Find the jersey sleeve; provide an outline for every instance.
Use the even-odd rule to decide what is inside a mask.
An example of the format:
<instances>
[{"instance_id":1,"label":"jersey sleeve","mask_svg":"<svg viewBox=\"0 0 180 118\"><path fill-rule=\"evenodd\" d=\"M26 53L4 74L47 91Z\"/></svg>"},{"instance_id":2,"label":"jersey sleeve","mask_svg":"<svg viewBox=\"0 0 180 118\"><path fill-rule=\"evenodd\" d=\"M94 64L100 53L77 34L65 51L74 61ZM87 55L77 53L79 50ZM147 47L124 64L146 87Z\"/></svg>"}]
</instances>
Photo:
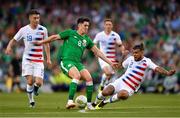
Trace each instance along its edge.
<instances>
[{"instance_id":1,"label":"jersey sleeve","mask_svg":"<svg viewBox=\"0 0 180 118\"><path fill-rule=\"evenodd\" d=\"M93 41L93 43L98 44L99 40L99 35L97 33Z\"/></svg>"},{"instance_id":2,"label":"jersey sleeve","mask_svg":"<svg viewBox=\"0 0 180 118\"><path fill-rule=\"evenodd\" d=\"M147 62L148 68L155 70L156 67L158 67L154 62L153 63L151 59L147 59Z\"/></svg>"},{"instance_id":3,"label":"jersey sleeve","mask_svg":"<svg viewBox=\"0 0 180 118\"><path fill-rule=\"evenodd\" d=\"M116 43L117 45L121 45L122 43L120 36L116 33Z\"/></svg>"},{"instance_id":4,"label":"jersey sleeve","mask_svg":"<svg viewBox=\"0 0 180 118\"><path fill-rule=\"evenodd\" d=\"M17 41L21 40L23 36L23 32L22 27L15 35L13 38L14 39Z\"/></svg>"},{"instance_id":5,"label":"jersey sleeve","mask_svg":"<svg viewBox=\"0 0 180 118\"><path fill-rule=\"evenodd\" d=\"M59 36L62 37L60 38L64 40L68 38L70 35L72 31L73 30L70 29L66 30L62 32L59 33Z\"/></svg>"},{"instance_id":6,"label":"jersey sleeve","mask_svg":"<svg viewBox=\"0 0 180 118\"><path fill-rule=\"evenodd\" d=\"M131 58L132 57L128 57L124 62L123 60L122 66L125 68L127 68L129 65Z\"/></svg>"},{"instance_id":7,"label":"jersey sleeve","mask_svg":"<svg viewBox=\"0 0 180 118\"><path fill-rule=\"evenodd\" d=\"M88 42L87 49L91 49L94 45L94 44L92 40L92 38L91 40L88 36L87 38Z\"/></svg>"}]
</instances>

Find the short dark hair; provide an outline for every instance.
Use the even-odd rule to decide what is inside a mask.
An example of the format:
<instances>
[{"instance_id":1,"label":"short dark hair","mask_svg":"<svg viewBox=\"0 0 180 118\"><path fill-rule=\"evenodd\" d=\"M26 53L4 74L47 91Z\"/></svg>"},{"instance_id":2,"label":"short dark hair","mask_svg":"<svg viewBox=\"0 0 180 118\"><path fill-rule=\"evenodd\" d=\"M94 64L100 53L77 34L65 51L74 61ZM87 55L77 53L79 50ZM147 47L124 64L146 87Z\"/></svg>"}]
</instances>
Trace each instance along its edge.
<instances>
[{"instance_id":1,"label":"short dark hair","mask_svg":"<svg viewBox=\"0 0 180 118\"><path fill-rule=\"evenodd\" d=\"M112 22L112 19L108 18L107 17L104 21L104 23L107 22Z\"/></svg>"},{"instance_id":2,"label":"short dark hair","mask_svg":"<svg viewBox=\"0 0 180 118\"><path fill-rule=\"evenodd\" d=\"M77 24L81 23L88 22L90 23L90 19L86 17L80 17L79 19L78 17Z\"/></svg>"},{"instance_id":3,"label":"short dark hair","mask_svg":"<svg viewBox=\"0 0 180 118\"><path fill-rule=\"evenodd\" d=\"M39 11L35 9L31 9L28 13L27 16L29 17L31 15L35 15L33 14L40 15L40 12Z\"/></svg>"},{"instance_id":4,"label":"short dark hair","mask_svg":"<svg viewBox=\"0 0 180 118\"><path fill-rule=\"evenodd\" d=\"M145 44L142 43L134 45L133 49L135 50L136 49L144 50L144 45Z\"/></svg>"}]
</instances>

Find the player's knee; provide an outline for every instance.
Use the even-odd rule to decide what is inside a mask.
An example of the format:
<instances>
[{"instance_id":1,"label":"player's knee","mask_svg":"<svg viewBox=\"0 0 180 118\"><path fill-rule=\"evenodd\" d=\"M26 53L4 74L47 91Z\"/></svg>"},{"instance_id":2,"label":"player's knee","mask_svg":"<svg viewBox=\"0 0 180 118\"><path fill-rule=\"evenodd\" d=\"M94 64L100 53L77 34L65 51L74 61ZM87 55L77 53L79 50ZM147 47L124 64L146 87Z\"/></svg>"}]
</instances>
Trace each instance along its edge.
<instances>
[{"instance_id":1,"label":"player's knee","mask_svg":"<svg viewBox=\"0 0 180 118\"><path fill-rule=\"evenodd\" d=\"M113 94L114 92L114 87L110 85L111 86L107 86L104 90L103 88L102 95L104 96L108 96Z\"/></svg>"},{"instance_id":2,"label":"player's knee","mask_svg":"<svg viewBox=\"0 0 180 118\"><path fill-rule=\"evenodd\" d=\"M40 78L36 78L35 83L36 85L40 87L41 86L43 85L43 80Z\"/></svg>"},{"instance_id":3,"label":"player's knee","mask_svg":"<svg viewBox=\"0 0 180 118\"><path fill-rule=\"evenodd\" d=\"M28 85L32 86L33 85L33 81L28 80L27 83Z\"/></svg>"},{"instance_id":4,"label":"player's knee","mask_svg":"<svg viewBox=\"0 0 180 118\"><path fill-rule=\"evenodd\" d=\"M80 80L81 77L80 74L75 74L77 75L73 75L73 78L77 79L75 80Z\"/></svg>"},{"instance_id":5,"label":"player's knee","mask_svg":"<svg viewBox=\"0 0 180 118\"><path fill-rule=\"evenodd\" d=\"M123 90L122 91L118 93L118 98L124 100L128 99L129 95L127 91Z\"/></svg>"},{"instance_id":6,"label":"player's knee","mask_svg":"<svg viewBox=\"0 0 180 118\"><path fill-rule=\"evenodd\" d=\"M28 82L26 83L30 86L33 86L33 82Z\"/></svg>"}]
</instances>

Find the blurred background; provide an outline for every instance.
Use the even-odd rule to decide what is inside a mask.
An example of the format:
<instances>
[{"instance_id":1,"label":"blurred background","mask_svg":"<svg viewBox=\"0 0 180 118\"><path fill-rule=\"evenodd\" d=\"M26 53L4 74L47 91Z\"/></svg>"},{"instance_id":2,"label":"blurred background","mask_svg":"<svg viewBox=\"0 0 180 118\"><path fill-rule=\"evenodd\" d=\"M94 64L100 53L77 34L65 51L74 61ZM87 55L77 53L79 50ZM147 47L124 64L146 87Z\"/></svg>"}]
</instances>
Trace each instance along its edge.
<instances>
[{"instance_id":1,"label":"blurred background","mask_svg":"<svg viewBox=\"0 0 180 118\"><path fill-rule=\"evenodd\" d=\"M145 56L150 57L156 64L167 68L173 66L177 70L176 74L170 77L166 77L162 75L157 74L150 70L146 73L144 82L139 92L148 92L169 94L170 93L180 93L180 5L178 0L102 0L30 0L1 0L0 9L0 51L1 49L0 58L0 91L9 93L14 92L23 92L26 86L25 79L21 77L21 60L24 47L23 40L14 46L14 54L10 56L3 54L9 41L21 27L29 23L26 14L32 8L38 9L41 14L41 24L47 27L49 35L55 34L69 28L75 28L76 19L80 16L86 16L90 18L92 22L90 27L89 34L92 40L97 33L103 30L103 22L104 18L112 18L114 25L113 30L117 32L121 37L123 43L128 50L130 50L135 41L143 41L145 45ZM44 84L41 89L42 92L50 92L67 91L71 80L60 71L59 66L62 41L51 43L51 49L52 67L48 68L46 66L45 73ZM92 75L95 84L94 90L98 90L98 86L101 76L101 71L97 60L91 52L86 51L84 55L83 62ZM78 91L84 91L84 83L82 82L78 87ZM117 76L121 75L124 71L118 71Z\"/></svg>"}]
</instances>

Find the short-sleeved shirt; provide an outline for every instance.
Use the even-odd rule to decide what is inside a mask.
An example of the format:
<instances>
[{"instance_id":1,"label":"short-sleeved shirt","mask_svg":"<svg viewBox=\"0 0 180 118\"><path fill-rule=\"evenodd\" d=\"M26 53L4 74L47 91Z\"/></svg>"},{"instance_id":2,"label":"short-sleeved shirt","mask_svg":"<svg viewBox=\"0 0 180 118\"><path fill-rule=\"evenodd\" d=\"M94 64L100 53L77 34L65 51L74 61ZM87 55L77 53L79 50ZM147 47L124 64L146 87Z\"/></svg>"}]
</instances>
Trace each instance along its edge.
<instances>
[{"instance_id":1,"label":"short-sleeved shirt","mask_svg":"<svg viewBox=\"0 0 180 118\"><path fill-rule=\"evenodd\" d=\"M96 45L97 44L99 43L100 49L105 55L105 56L113 62L116 62L117 61L116 52L116 45L121 45L122 43L120 36L115 32L113 31L112 30L108 36L103 30L102 32L100 32L97 34L96 35L93 41Z\"/></svg>"},{"instance_id":2,"label":"short-sleeved shirt","mask_svg":"<svg viewBox=\"0 0 180 118\"><path fill-rule=\"evenodd\" d=\"M13 39L17 40L15 41L21 41L19 40L23 39L25 46L24 52L23 55L23 61L28 61L39 62L43 62L43 46L41 45L37 45L32 43L32 42L37 41L43 40L47 38L48 37L47 30L44 26L40 25L38 25L36 29L33 29L29 26L31 25L27 25L23 27L16 33L16 34Z\"/></svg>"},{"instance_id":3,"label":"short-sleeved shirt","mask_svg":"<svg viewBox=\"0 0 180 118\"><path fill-rule=\"evenodd\" d=\"M134 90L134 91L138 89L140 85L143 81L144 78L143 77L145 73L146 69L150 68L151 69L156 70L154 69L158 66L153 62L150 60L152 59L150 59L146 57L145 56L142 60L138 61L135 61L133 56L131 56L127 58L122 64L123 67L128 69L126 70L127 71L123 74L121 78L123 78L123 80L128 86Z\"/></svg>"},{"instance_id":4,"label":"short-sleeved shirt","mask_svg":"<svg viewBox=\"0 0 180 118\"><path fill-rule=\"evenodd\" d=\"M89 49L91 49L94 45L94 44L91 39L86 35L82 35L84 36L79 35L76 30L73 30L69 29L59 33L59 37L60 36L62 40L64 40L63 46L62 49L62 60L70 60L76 62L81 62L81 60L83 53L86 48Z\"/></svg>"}]
</instances>

